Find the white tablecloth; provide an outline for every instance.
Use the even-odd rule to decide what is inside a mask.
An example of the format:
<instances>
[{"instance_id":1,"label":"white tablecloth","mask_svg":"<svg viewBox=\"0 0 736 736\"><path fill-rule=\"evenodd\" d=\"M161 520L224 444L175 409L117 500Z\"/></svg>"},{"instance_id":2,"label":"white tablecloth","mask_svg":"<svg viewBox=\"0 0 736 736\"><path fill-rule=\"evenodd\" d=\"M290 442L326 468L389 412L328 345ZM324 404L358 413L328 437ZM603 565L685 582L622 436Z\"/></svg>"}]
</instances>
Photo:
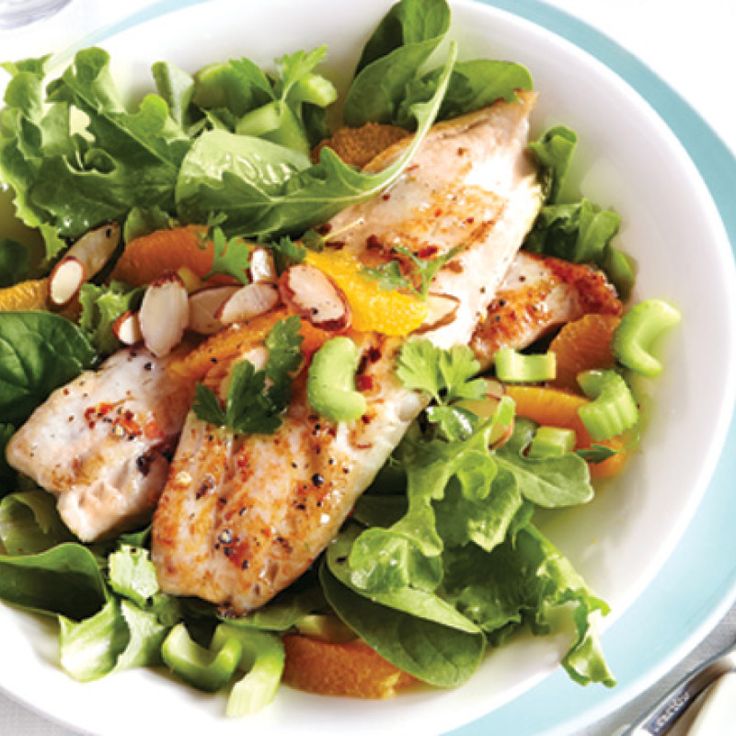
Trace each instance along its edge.
<instances>
[{"instance_id":1,"label":"white tablecloth","mask_svg":"<svg viewBox=\"0 0 736 736\"><path fill-rule=\"evenodd\" d=\"M733 95L733 71L736 67L736 2L732 0L598 0L549 0L555 5L579 17L608 34L643 60L693 105L728 144L736 152L736 106ZM88 32L149 4L152 0L128 0L121 2L106 0L72 0L71 4L52 19L9 34L0 32L0 55L4 59L24 58L64 47ZM641 712L686 672L736 638L736 608L734 608L705 640L665 678L623 709L584 731L580 736L607 736ZM50 722L0 694L0 736L78 736L73 732Z\"/></svg>"}]
</instances>

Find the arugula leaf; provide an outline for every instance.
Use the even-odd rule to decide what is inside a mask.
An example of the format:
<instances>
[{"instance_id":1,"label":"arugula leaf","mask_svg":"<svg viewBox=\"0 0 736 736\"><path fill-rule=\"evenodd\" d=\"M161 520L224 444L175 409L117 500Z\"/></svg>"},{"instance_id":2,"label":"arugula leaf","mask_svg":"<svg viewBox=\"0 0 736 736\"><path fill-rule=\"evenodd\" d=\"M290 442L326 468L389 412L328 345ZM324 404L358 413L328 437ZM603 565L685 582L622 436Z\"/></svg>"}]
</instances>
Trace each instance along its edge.
<instances>
[{"instance_id":1,"label":"arugula leaf","mask_svg":"<svg viewBox=\"0 0 736 736\"><path fill-rule=\"evenodd\" d=\"M252 363L246 360L236 364L233 369L224 410L214 392L201 384L197 384L193 409L199 418L214 425L227 427L237 433L273 433L281 424L280 416L289 404L291 392L291 375L301 364L300 346L303 339L299 333L300 321L298 317L289 317L277 323L266 338L266 346L269 350L269 356L264 370L257 371ZM270 380L270 386L266 389L266 378Z\"/></svg>"},{"instance_id":2,"label":"arugula leaf","mask_svg":"<svg viewBox=\"0 0 736 736\"><path fill-rule=\"evenodd\" d=\"M466 681L478 667L485 649L485 641L482 634L468 632L448 627L380 605L358 594L339 582L323 562L320 571L320 579L326 599L342 621L383 657L400 669L427 683L439 687L455 687Z\"/></svg>"},{"instance_id":3,"label":"arugula leaf","mask_svg":"<svg viewBox=\"0 0 736 736\"><path fill-rule=\"evenodd\" d=\"M324 222L337 212L374 196L394 182L412 159L436 117L456 55L456 47L452 45L435 94L429 102L415 104L411 109L418 122L417 133L399 157L382 172L365 173L348 166L328 146L322 149L319 163L310 166L307 158L288 148L255 138L234 135L218 130L210 131L199 137L183 161L176 189L177 207L183 219L200 223L209 212L224 212L227 216L224 231L249 236L263 236L303 231L312 225Z\"/></svg>"},{"instance_id":4,"label":"arugula leaf","mask_svg":"<svg viewBox=\"0 0 736 736\"><path fill-rule=\"evenodd\" d=\"M355 77L347 93L343 113L346 124L352 127L357 127L369 121L383 123L393 122L407 85L415 77L417 69L425 62L440 43L449 29L450 11L445 0L402 0L389 10L366 44L358 64Z\"/></svg>"},{"instance_id":5,"label":"arugula leaf","mask_svg":"<svg viewBox=\"0 0 736 736\"><path fill-rule=\"evenodd\" d=\"M559 201L565 181L577 143L577 133L565 126L556 126L549 129L536 141L530 143L529 147L535 155L543 170L544 187L547 202L555 203Z\"/></svg>"},{"instance_id":6,"label":"arugula leaf","mask_svg":"<svg viewBox=\"0 0 736 736\"><path fill-rule=\"evenodd\" d=\"M516 91L520 89L533 89L533 82L528 69L520 64L513 62L479 59L457 62L450 79L447 92L438 116L438 120L450 119L485 107L500 99L511 102L517 99ZM439 71L435 69L420 78L411 81L399 106L394 123L406 128L410 122L406 112L411 104L429 97L433 93Z\"/></svg>"},{"instance_id":7,"label":"arugula leaf","mask_svg":"<svg viewBox=\"0 0 736 736\"><path fill-rule=\"evenodd\" d=\"M72 535L60 519L56 510L56 499L49 493L39 490L9 494L0 501L0 542L6 554L13 556L42 552L60 543L72 540Z\"/></svg>"},{"instance_id":8,"label":"arugula leaf","mask_svg":"<svg viewBox=\"0 0 736 736\"><path fill-rule=\"evenodd\" d=\"M210 236L213 244L213 262L210 270L204 278L208 278L215 274L226 274L234 277L242 284L249 284L248 270L250 266L251 251L247 244L240 237L235 237L228 240L220 227L215 227Z\"/></svg>"},{"instance_id":9,"label":"arugula leaf","mask_svg":"<svg viewBox=\"0 0 736 736\"><path fill-rule=\"evenodd\" d=\"M144 289L131 287L121 281L114 281L107 285L98 286L91 283L85 283L80 290L79 299L81 310L79 325L91 343L100 355L108 355L116 351L120 347L120 343L112 331L112 327L115 320L127 311L134 311L139 305L142 298Z\"/></svg>"},{"instance_id":10,"label":"arugula leaf","mask_svg":"<svg viewBox=\"0 0 736 736\"><path fill-rule=\"evenodd\" d=\"M168 105L170 117L184 130L189 131L189 127L192 123L192 118L190 110L195 84L194 79L188 74L170 62L155 62L151 69L158 93Z\"/></svg>"},{"instance_id":11,"label":"arugula leaf","mask_svg":"<svg viewBox=\"0 0 736 736\"><path fill-rule=\"evenodd\" d=\"M5 238L0 238L0 287L9 287L29 277L30 269L30 256L29 249L25 246L13 240Z\"/></svg>"},{"instance_id":12,"label":"arugula leaf","mask_svg":"<svg viewBox=\"0 0 736 736\"><path fill-rule=\"evenodd\" d=\"M594 494L587 464L574 451L558 457L538 458L527 457L524 452L532 440L536 427L535 423L528 420L517 418L512 437L504 446L495 452L495 459L499 466L509 471L516 477L520 490L524 497L538 505L548 508L555 508L585 503L591 500Z\"/></svg>"},{"instance_id":13,"label":"arugula leaf","mask_svg":"<svg viewBox=\"0 0 736 736\"><path fill-rule=\"evenodd\" d=\"M83 332L72 323L60 316L45 312L0 312L0 414L6 422L21 424L39 404L43 402L54 389L68 382L93 363L95 354Z\"/></svg>"},{"instance_id":14,"label":"arugula leaf","mask_svg":"<svg viewBox=\"0 0 736 736\"><path fill-rule=\"evenodd\" d=\"M604 461L620 452L619 450L603 445L594 443L588 448L584 448L576 450L576 454L587 462L592 463L599 463Z\"/></svg>"}]
</instances>

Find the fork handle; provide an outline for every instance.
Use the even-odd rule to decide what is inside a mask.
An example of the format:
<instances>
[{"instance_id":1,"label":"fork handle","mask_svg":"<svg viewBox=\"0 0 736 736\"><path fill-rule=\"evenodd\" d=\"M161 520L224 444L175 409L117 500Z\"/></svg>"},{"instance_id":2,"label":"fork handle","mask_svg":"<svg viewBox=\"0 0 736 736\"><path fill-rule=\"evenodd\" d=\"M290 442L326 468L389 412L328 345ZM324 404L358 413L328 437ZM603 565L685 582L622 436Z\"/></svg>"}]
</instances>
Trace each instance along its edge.
<instances>
[{"instance_id":1,"label":"fork handle","mask_svg":"<svg viewBox=\"0 0 736 736\"><path fill-rule=\"evenodd\" d=\"M720 652L684 677L638 720L621 732L619 736L662 736L667 733L695 700L712 682L728 672L736 669L736 652L731 644L728 650Z\"/></svg>"}]
</instances>

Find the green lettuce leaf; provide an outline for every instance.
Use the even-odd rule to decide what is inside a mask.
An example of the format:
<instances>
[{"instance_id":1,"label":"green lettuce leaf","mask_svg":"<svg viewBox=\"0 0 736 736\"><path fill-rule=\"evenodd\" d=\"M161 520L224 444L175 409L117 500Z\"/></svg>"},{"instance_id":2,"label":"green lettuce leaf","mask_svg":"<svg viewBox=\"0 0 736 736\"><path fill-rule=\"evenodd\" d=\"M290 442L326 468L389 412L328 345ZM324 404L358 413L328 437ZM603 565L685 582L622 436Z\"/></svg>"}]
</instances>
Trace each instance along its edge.
<instances>
[{"instance_id":1,"label":"green lettuce leaf","mask_svg":"<svg viewBox=\"0 0 736 736\"><path fill-rule=\"evenodd\" d=\"M507 470L516 478L521 493L525 498L542 507L555 508L586 503L593 498L594 492L590 482L589 470L585 460L572 451L560 457L536 458L527 457L524 452L532 440L536 426L532 421L517 418L511 439L495 453L494 457L500 468Z\"/></svg>"},{"instance_id":2,"label":"green lettuce leaf","mask_svg":"<svg viewBox=\"0 0 736 736\"><path fill-rule=\"evenodd\" d=\"M145 607L153 596L159 591L159 587L154 566L150 560L148 551L140 547L133 547L129 545L121 545L119 549L111 554L108 558L108 573L111 588L120 595L128 598L141 607Z\"/></svg>"},{"instance_id":3,"label":"green lettuce leaf","mask_svg":"<svg viewBox=\"0 0 736 736\"><path fill-rule=\"evenodd\" d=\"M395 120L407 86L415 77L418 69L439 45L449 29L450 10L445 0L401 0L389 10L366 44L358 64L355 77L347 93L343 113L346 124L352 127L357 127L369 121L384 123L389 123Z\"/></svg>"},{"instance_id":4,"label":"green lettuce leaf","mask_svg":"<svg viewBox=\"0 0 736 736\"><path fill-rule=\"evenodd\" d=\"M174 220L164 211L160 207L147 208L133 207L126 217L123 229L123 239L126 244L135 238L143 236L160 229L166 229L174 226Z\"/></svg>"},{"instance_id":5,"label":"green lettuce leaf","mask_svg":"<svg viewBox=\"0 0 736 736\"><path fill-rule=\"evenodd\" d=\"M339 582L324 563L320 570L320 580L327 600L342 621L383 657L400 669L431 685L450 688L459 686L474 673L481 661L485 648L485 640L482 634L463 631L445 626L374 603Z\"/></svg>"},{"instance_id":6,"label":"green lettuce leaf","mask_svg":"<svg viewBox=\"0 0 736 736\"><path fill-rule=\"evenodd\" d=\"M529 148L533 151L541 167L547 202L554 203L559 201L577 143L577 133L565 126L556 126L546 131L538 140L529 144Z\"/></svg>"},{"instance_id":7,"label":"green lettuce leaf","mask_svg":"<svg viewBox=\"0 0 736 736\"><path fill-rule=\"evenodd\" d=\"M347 165L328 147L322 150L319 163L303 168L304 158L288 148L255 138L237 136L216 130L204 134L195 143L183 162L177 186L177 204L182 219L201 222L209 212L222 212L227 218L223 226L226 231L243 235L264 236L294 231L300 232L315 224L324 222L340 210L373 197L396 180L407 166L432 125L444 95L457 50L453 44L435 94L429 102L414 104L412 111L418 123L417 131L412 141L392 164L382 171L374 174L363 173Z\"/></svg>"},{"instance_id":8,"label":"green lettuce leaf","mask_svg":"<svg viewBox=\"0 0 736 736\"><path fill-rule=\"evenodd\" d=\"M90 283L85 283L80 290L79 299L81 310L79 325L100 355L108 355L116 351L121 345L113 332L112 327L115 320L127 311L135 311L140 304L144 289L131 287L119 281L114 281L107 285L97 285Z\"/></svg>"},{"instance_id":9,"label":"green lettuce leaf","mask_svg":"<svg viewBox=\"0 0 736 736\"><path fill-rule=\"evenodd\" d=\"M40 403L44 401L53 390L75 378L82 370L91 366L95 358L95 352L82 331L63 317L45 312L0 312L0 414L4 421L17 424L22 423Z\"/></svg>"},{"instance_id":10,"label":"green lettuce leaf","mask_svg":"<svg viewBox=\"0 0 736 736\"><path fill-rule=\"evenodd\" d=\"M73 536L60 519L56 510L56 498L43 490L35 490L10 494L4 497L0 503L0 542L7 555L24 555L42 552L62 542L71 541Z\"/></svg>"}]
</instances>

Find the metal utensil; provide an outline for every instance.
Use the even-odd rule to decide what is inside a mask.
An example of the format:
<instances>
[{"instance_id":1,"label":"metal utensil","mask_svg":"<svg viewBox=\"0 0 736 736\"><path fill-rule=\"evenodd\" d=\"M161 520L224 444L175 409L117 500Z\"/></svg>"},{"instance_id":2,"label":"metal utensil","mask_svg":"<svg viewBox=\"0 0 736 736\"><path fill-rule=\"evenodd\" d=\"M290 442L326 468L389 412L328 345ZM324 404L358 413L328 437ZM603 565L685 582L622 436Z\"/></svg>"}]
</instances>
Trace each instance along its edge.
<instances>
[{"instance_id":1,"label":"metal utensil","mask_svg":"<svg viewBox=\"0 0 736 736\"><path fill-rule=\"evenodd\" d=\"M637 721L619 732L619 736L661 736L669 732L677 721L708 686L723 675L731 671L736 671L736 642L732 644L686 675Z\"/></svg>"}]
</instances>

